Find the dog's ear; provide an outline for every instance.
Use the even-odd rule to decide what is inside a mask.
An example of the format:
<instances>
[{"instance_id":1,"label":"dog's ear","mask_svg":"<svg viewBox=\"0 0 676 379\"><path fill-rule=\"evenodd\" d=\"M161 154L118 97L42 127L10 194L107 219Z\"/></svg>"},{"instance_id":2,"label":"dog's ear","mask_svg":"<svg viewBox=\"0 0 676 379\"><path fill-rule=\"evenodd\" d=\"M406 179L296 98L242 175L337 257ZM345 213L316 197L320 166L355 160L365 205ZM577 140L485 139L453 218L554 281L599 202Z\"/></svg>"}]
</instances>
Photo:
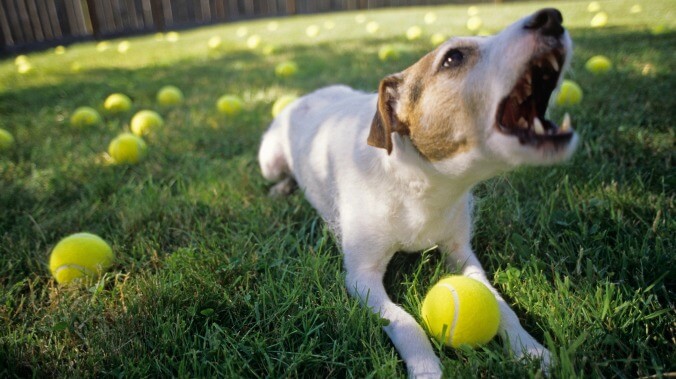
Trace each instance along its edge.
<instances>
[{"instance_id":1,"label":"dog's ear","mask_svg":"<svg viewBox=\"0 0 676 379\"><path fill-rule=\"evenodd\" d=\"M372 122L370 131L367 142L370 146L386 149L389 155L392 150L392 140L391 133L396 132L405 135L409 135L409 130L407 126L397 118L395 112L396 104L399 98L399 87L403 81L403 77L400 73L383 78L379 85L377 108Z\"/></svg>"}]
</instances>

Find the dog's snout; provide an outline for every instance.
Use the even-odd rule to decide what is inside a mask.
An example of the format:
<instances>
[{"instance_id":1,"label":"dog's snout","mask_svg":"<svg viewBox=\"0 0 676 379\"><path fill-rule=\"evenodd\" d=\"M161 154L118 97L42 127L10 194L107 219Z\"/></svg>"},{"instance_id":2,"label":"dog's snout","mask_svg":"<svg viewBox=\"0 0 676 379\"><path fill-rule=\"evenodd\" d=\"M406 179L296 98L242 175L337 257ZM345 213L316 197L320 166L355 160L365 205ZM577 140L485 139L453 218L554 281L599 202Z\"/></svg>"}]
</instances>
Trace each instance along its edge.
<instances>
[{"instance_id":1,"label":"dog's snout","mask_svg":"<svg viewBox=\"0 0 676 379\"><path fill-rule=\"evenodd\" d=\"M562 24L563 20L561 13L557 9L551 8L547 8L539 11L534 14L528 19L524 25L524 28L529 30L538 31L544 35L558 37L562 35L564 31Z\"/></svg>"}]
</instances>

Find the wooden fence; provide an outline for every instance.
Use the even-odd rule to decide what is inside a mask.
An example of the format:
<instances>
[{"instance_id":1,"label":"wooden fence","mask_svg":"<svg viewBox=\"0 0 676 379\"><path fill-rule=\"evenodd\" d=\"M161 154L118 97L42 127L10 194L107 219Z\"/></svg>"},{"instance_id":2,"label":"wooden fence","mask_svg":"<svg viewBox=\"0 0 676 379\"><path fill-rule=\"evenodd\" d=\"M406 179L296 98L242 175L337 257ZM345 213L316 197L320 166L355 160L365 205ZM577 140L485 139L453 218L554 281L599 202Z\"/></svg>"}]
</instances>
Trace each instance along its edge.
<instances>
[{"instance_id":1,"label":"wooden fence","mask_svg":"<svg viewBox=\"0 0 676 379\"><path fill-rule=\"evenodd\" d=\"M42 48L90 38L98 39L125 35L169 30L203 24L232 21L243 19L335 11L364 9L393 6L431 5L464 2L460 0L195 0L0 0L0 54Z\"/></svg>"}]
</instances>

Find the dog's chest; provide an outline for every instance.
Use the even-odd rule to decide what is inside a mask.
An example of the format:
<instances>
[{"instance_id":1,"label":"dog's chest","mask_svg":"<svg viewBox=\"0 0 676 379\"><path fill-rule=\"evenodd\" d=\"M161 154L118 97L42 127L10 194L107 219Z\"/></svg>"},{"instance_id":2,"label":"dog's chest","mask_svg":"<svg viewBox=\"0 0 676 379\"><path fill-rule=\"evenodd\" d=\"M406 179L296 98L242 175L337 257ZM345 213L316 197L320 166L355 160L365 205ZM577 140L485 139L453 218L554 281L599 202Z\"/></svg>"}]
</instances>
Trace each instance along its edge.
<instances>
[{"instance_id":1,"label":"dog's chest","mask_svg":"<svg viewBox=\"0 0 676 379\"><path fill-rule=\"evenodd\" d=\"M461 201L442 203L432 201L424 197L405 200L396 208L396 215L391 219L396 220L396 234L399 239L400 249L403 251L416 252L433 246L449 239L453 233L453 228L456 223L455 219L461 207Z\"/></svg>"}]
</instances>

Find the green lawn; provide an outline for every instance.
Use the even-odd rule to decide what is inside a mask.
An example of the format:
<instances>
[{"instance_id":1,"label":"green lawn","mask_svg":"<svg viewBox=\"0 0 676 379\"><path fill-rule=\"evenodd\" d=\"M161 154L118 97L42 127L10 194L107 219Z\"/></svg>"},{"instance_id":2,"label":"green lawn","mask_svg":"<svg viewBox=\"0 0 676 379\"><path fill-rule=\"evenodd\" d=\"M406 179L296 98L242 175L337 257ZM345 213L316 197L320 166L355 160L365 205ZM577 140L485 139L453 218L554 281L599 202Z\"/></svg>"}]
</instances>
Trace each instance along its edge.
<instances>
[{"instance_id":1,"label":"green lawn","mask_svg":"<svg viewBox=\"0 0 676 379\"><path fill-rule=\"evenodd\" d=\"M381 25L376 35L368 33L352 12L278 19L278 30L269 32L269 19L181 31L177 42L157 41L155 35L131 38L127 54L117 52L118 40L99 53L94 42L68 46L62 56L50 51L28 54L32 70L19 75L13 58L0 61L0 127L15 135L15 147L0 153L0 376L47 377L125 376L130 377L404 377L406 370L376 318L345 293L340 251L331 233L299 193L285 200L270 200L255 159L260 136L271 120L271 105L281 94L304 94L327 84L344 83L373 92L382 76L405 68L430 49L430 34L466 35L467 6L378 10L362 14ZM576 45L570 77L585 90L584 104L568 109L552 109L553 120L569 110L583 142L571 163L551 168L529 168L478 185L474 247L497 288L503 293L530 332L547 345L560 364L553 369L553 377L639 377L676 372L674 200L674 117L676 113L676 32L674 0L599 2L609 18L607 27L590 29L587 2L557 2ZM148 138L148 157L137 166L112 165L106 154L108 142L127 129L132 113L106 117L102 126L76 130L69 125L69 116L77 106L101 107L106 95L122 91L134 99L134 110L155 109L165 118L166 126ZM62 237L82 230L98 234L111 244L117 256L114 267L93 286L57 286L46 266L51 247ZM518 378L537 375L537 364L515 362L498 339L475 351L439 349L448 376ZM386 278L391 296L414 315L427 288L444 274L438 254L434 250L421 255L396 257ZM485 30L492 33L549 2L478 6ZM180 87L187 98L182 106L166 109L155 104L155 92L166 83ZM245 112L231 118L215 110L217 97L235 93L246 102ZM585 60L599 53L612 59L615 68L605 76L594 76L584 69ZM299 75L282 80L274 75L275 64L291 59L299 63ZM380 62L376 52L387 42L403 50L399 61ZM422 39L410 43L403 34L413 24L425 30ZM206 41L217 35L224 41L218 51L209 51ZM260 46L251 50L245 43L253 33L262 37ZM422 21L427 12L436 11L437 21L429 26ZM317 38L305 36L308 25L320 26ZM267 45L277 46L273 55L262 54ZM636 2L643 6L640 13L629 13ZM326 20L336 24L332 31L325 28Z\"/></svg>"}]
</instances>

